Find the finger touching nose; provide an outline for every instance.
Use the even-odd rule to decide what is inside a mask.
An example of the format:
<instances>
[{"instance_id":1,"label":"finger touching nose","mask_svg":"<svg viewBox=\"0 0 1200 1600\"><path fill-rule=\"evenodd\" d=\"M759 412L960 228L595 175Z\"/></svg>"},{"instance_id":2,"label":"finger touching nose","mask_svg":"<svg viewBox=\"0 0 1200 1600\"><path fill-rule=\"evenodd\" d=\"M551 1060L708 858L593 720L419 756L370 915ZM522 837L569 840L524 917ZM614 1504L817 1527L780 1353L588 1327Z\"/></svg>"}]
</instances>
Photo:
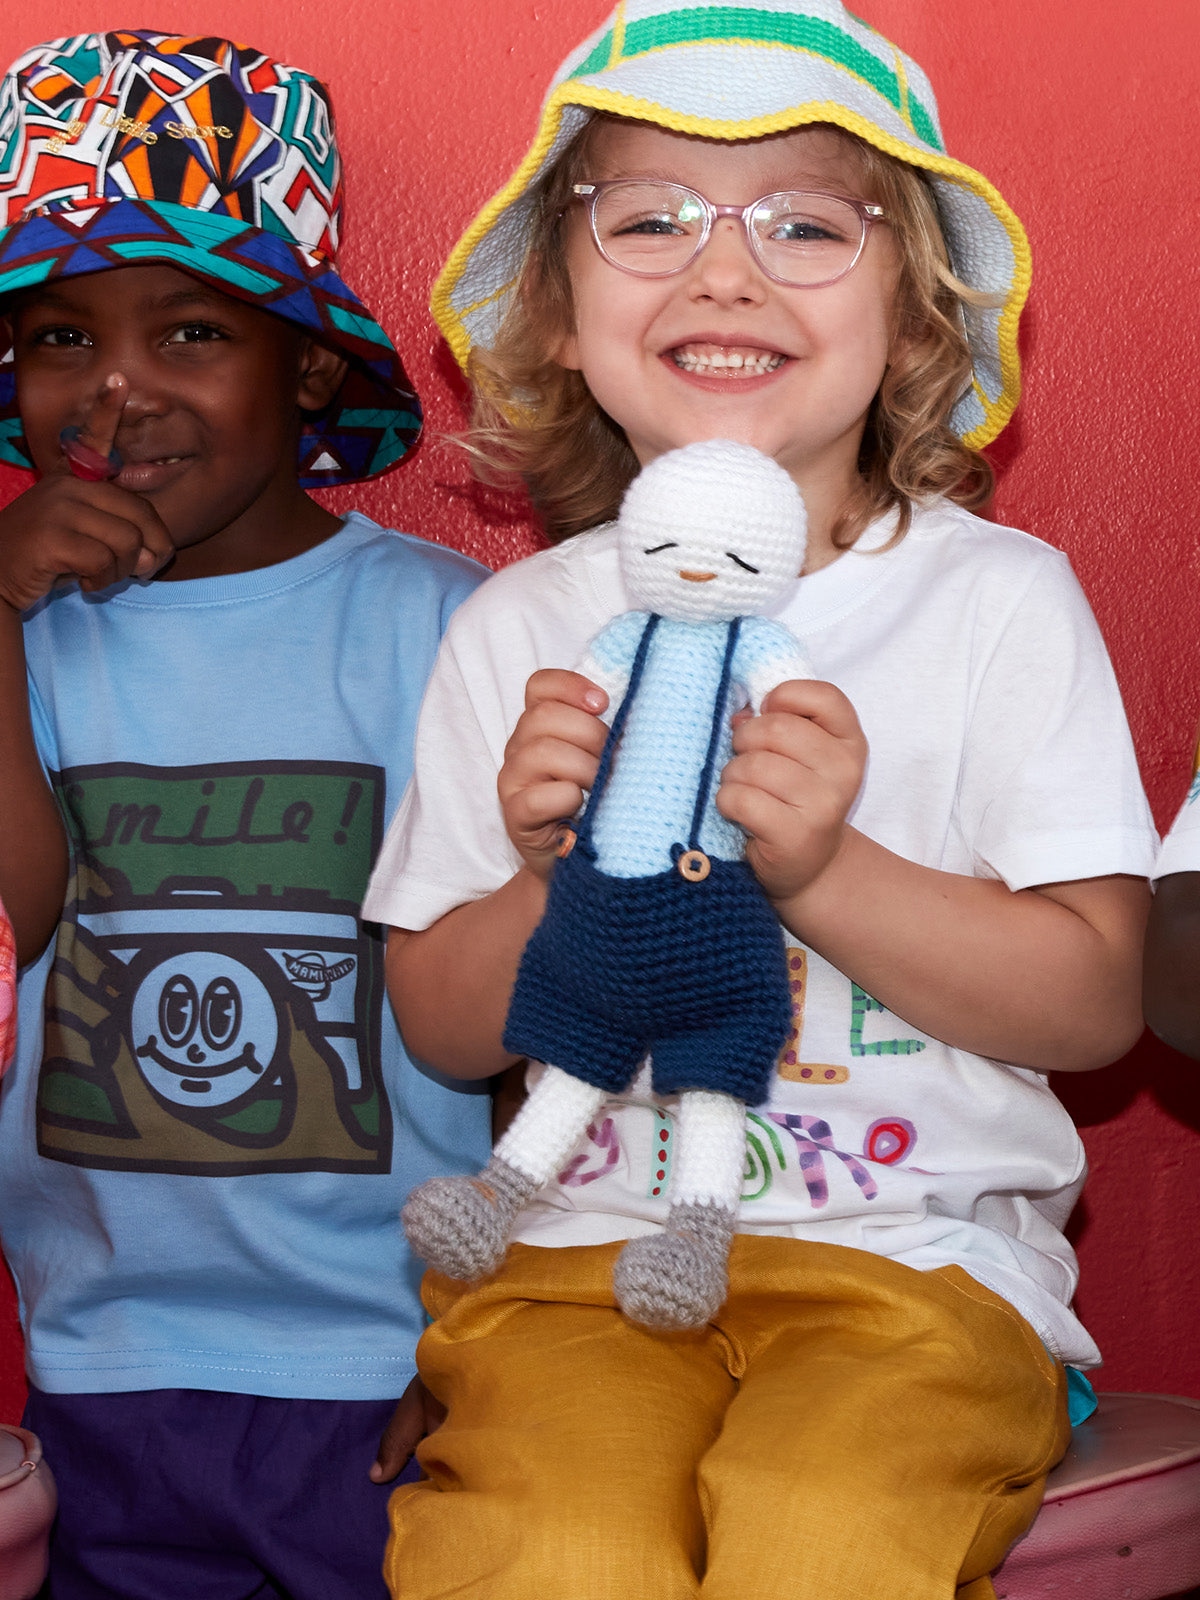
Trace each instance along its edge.
<instances>
[{"instance_id":1,"label":"finger touching nose","mask_svg":"<svg viewBox=\"0 0 1200 1600\"><path fill-rule=\"evenodd\" d=\"M123 374L115 372L108 377L86 409L83 422L77 427L66 427L60 436L60 443L69 468L75 475L92 480L114 477L120 471L121 461L113 446L128 397L129 385Z\"/></svg>"},{"instance_id":2,"label":"finger touching nose","mask_svg":"<svg viewBox=\"0 0 1200 1600\"><path fill-rule=\"evenodd\" d=\"M108 376L89 407L80 428L80 441L98 453L106 456L111 452L129 394L129 382L121 372L115 372Z\"/></svg>"}]
</instances>

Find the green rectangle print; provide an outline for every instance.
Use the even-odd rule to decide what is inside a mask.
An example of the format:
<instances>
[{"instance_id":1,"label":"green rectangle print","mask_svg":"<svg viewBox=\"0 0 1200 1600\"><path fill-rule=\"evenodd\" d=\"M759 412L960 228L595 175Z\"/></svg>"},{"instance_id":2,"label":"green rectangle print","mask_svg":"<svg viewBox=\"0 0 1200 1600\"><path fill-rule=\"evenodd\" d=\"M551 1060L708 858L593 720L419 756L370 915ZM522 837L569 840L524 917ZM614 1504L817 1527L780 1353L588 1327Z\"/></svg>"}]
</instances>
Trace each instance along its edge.
<instances>
[{"instance_id":1,"label":"green rectangle print","mask_svg":"<svg viewBox=\"0 0 1200 1600\"><path fill-rule=\"evenodd\" d=\"M130 765L72 769L62 774L56 788L77 851L104 875L120 874L134 897L153 894L166 879L224 880L238 894L252 893L267 884L277 892L309 889L329 895L344 885L343 898L361 897L378 840L373 791L379 780L374 770L345 764L238 764L214 767L165 769Z\"/></svg>"},{"instance_id":2,"label":"green rectangle print","mask_svg":"<svg viewBox=\"0 0 1200 1600\"><path fill-rule=\"evenodd\" d=\"M392 1128L379 1064L383 973L381 939L357 920L369 869L381 841L385 780L381 769L357 764L272 762L181 769L110 765L69 769L54 780L74 848L75 868L46 995L46 1043L39 1083L38 1138L42 1155L81 1166L219 1176L268 1171L388 1171Z\"/></svg>"}]
</instances>

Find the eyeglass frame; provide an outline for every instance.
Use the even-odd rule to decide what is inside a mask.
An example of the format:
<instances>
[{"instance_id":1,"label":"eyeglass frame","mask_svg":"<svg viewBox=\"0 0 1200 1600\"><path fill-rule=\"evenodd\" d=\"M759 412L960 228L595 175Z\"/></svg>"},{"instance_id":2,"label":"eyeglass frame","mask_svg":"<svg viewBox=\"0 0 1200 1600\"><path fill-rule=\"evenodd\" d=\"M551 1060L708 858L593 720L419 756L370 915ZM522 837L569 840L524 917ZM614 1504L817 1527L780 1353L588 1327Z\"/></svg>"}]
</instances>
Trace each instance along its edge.
<instances>
[{"instance_id":1,"label":"eyeglass frame","mask_svg":"<svg viewBox=\"0 0 1200 1600\"><path fill-rule=\"evenodd\" d=\"M708 244L715 221L728 217L738 218L756 264L768 279L782 286L801 289L827 287L847 276L863 257L872 226L889 220L886 211L878 205L843 195L820 191L790 190L773 191L742 207L730 204L716 204L690 186L665 179L619 178L572 184L572 199L585 205L592 239L602 258L616 269L641 278L663 278L678 275L694 263ZM680 265L661 271L644 271L615 260L603 247L595 221L596 206L606 189L634 183L672 187L694 197L704 209L704 225L692 254ZM752 213L765 202L782 195L804 195L841 202L852 208L860 217L861 237L857 251L850 263L833 277L810 283L797 283L770 270L761 254L761 242L751 225Z\"/></svg>"}]
</instances>

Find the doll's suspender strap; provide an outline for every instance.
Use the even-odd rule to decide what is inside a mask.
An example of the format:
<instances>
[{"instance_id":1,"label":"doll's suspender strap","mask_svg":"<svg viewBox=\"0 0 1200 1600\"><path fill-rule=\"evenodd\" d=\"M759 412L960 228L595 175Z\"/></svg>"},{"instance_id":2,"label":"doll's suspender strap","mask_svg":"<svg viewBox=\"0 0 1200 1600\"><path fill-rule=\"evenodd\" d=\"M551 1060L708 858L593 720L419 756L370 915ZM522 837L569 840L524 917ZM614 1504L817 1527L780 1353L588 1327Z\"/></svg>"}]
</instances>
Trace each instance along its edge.
<instances>
[{"instance_id":1,"label":"doll's suspender strap","mask_svg":"<svg viewBox=\"0 0 1200 1600\"><path fill-rule=\"evenodd\" d=\"M740 630L741 617L734 617L728 625L726 643L719 682L714 701L709 742L697 792L688 844L688 852L699 852L699 833L712 786L714 769L723 723L723 714L728 694L734 653Z\"/></svg>"},{"instance_id":2,"label":"doll's suspender strap","mask_svg":"<svg viewBox=\"0 0 1200 1600\"><path fill-rule=\"evenodd\" d=\"M626 691L607 736L591 791L577 830L578 842L590 857L592 853L591 825L594 812L607 784L616 748L621 737L640 682L652 638L661 620L659 615L651 614L648 618L636 650Z\"/></svg>"},{"instance_id":3,"label":"doll's suspender strap","mask_svg":"<svg viewBox=\"0 0 1200 1600\"><path fill-rule=\"evenodd\" d=\"M740 617L729 621L721 671L713 705L708 746L698 784L687 848L679 844L672 846L671 857L685 877L693 876L681 863L692 857L699 857L705 864L702 876L707 876L707 861L700 850L699 835L712 787L713 776L732 671L732 662L740 630ZM577 839L589 858L594 856L591 840L593 814L608 782L615 753L640 684L653 636L661 620L660 615L652 614L647 620L635 654L626 691L608 734L588 801L578 826Z\"/></svg>"}]
</instances>

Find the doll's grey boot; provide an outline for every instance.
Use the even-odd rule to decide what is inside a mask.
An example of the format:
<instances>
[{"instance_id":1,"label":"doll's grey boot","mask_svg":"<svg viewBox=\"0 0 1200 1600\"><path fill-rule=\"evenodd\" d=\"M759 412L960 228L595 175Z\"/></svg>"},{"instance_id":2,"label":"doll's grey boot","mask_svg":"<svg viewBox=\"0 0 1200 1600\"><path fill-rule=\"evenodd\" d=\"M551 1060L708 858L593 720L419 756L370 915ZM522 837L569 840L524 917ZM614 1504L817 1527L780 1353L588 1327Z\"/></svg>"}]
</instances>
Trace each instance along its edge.
<instances>
[{"instance_id":1,"label":"doll's grey boot","mask_svg":"<svg viewBox=\"0 0 1200 1600\"><path fill-rule=\"evenodd\" d=\"M493 1273L504 1260L516 1215L539 1187L537 1182L494 1155L478 1176L434 1177L412 1191L402 1210L401 1221L411 1247L428 1265L452 1279L470 1282Z\"/></svg>"},{"instance_id":2,"label":"doll's grey boot","mask_svg":"<svg viewBox=\"0 0 1200 1600\"><path fill-rule=\"evenodd\" d=\"M687 1202L671 1206L663 1232L630 1240L618 1257L613 1274L614 1291L621 1309L630 1320L657 1331L682 1331L702 1328L716 1313L728 1293L728 1257L735 1219L733 1211L712 1202Z\"/></svg>"}]
</instances>

